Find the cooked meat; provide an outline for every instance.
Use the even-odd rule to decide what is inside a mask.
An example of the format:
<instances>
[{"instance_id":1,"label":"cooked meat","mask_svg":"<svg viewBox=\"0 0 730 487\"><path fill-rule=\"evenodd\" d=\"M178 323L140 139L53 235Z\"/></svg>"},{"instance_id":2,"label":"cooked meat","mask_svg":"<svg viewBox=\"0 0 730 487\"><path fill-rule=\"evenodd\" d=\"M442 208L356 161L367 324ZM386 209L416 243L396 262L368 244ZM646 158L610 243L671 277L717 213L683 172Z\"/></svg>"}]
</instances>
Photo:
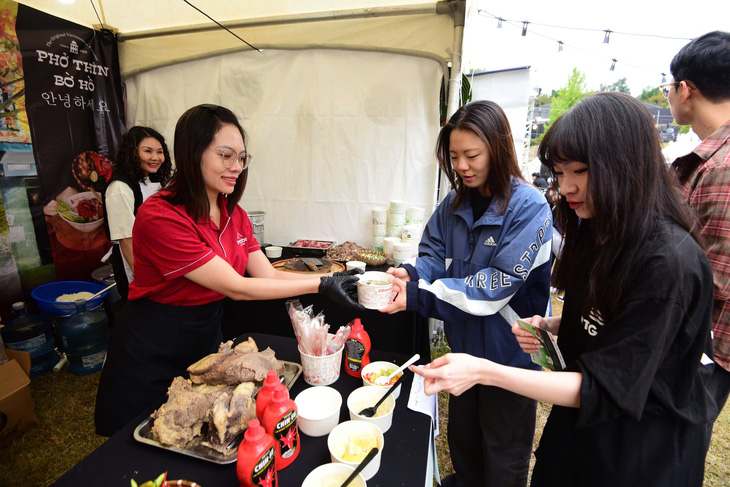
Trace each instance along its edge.
<instances>
[{"instance_id":1,"label":"cooked meat","mask_svg":"<svg viewBox=\"0 0 730 487\"><path fill-rule=\"evenodd\" d=\"M188 380L181 377L176 377L169 388L167 402L152 414L154 421L152 431L155 438L161 443L168 445L183 446L200 433L203 425L208 419L210 408L219 396L232 393L234 387L223 385L194 385Z\"/></svg>"},{"instance_id":2,"label":"cooked meat","mask_svg":"<svg viewBox=\"0 0 730 487\"><path fill-rule=\"evenodd\" d=\"M352 241L347 241L331 248L326 251L326 258L333 260L343 261L354 260L359 260L358 251L367 250Z\"/></svg>"},{"instance_id":3,"label":"cooked meat","mask_svg":"<svg viewBox=\"0 0 730 487\"><path fill-rule=\"evenodd\" d=\"M280 377L283 372L283 365L276 359L274 351L269 348L261 352L250 352L240 351L237 346L232 351L215 353L205 357L188 368L192 382L198 384L202 383L211 384L226 384L237 385L243 382L259 382L264 380L269 370L276 370Z\"/></svg>"},{"instance_id":4,"label":"cooked meat","mask_svg":"<svg viewBox=\"0 0 730 487\"><path fill-rule=\"evenodd\" d=\"M217 397L211 409L211 417L209 422L208 439L204 444L224 454L229 444L243 431L248 427L248 422L256 417L256 409L254 397L256 388L252 382L245 382L236 387L232 395L224 394Z\"/></svg>"}]
</instances>

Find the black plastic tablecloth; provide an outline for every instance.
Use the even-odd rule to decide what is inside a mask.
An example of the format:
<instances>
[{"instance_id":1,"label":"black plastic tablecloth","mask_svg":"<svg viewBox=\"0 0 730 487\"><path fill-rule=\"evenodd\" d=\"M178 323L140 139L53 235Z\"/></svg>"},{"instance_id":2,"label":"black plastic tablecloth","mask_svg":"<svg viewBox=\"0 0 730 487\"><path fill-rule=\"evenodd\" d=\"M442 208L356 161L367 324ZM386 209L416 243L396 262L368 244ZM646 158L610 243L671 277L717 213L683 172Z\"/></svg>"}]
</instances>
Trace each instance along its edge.
<instances>
[{"instance_id":1,"label":"black plastic tablecloth","mask_svg":"<svg viewBox=\"0 0 730 487\"><path fill-rule=\"evenodd\" d=\"M190 457L138 442L133 437L134 430L148 416L149 412L135 419L69 471L53 485L75 487L86 485L98 485L127 487L132 477L140 483L155 478L166 470L170 479L186 479L197 483L204 487L235 487L239 485L236 474L236 464L221 465ZM407 408L413 373L407 372L400 395L396 403L392 426L386 434L379 473L367 481L368 487L425 486L429 444L431 440L430 417ZM279 472L279 486L284 487L298 487L311 470L322 464L331 463L326 443L327 436L315 438L300 433L302 449L294 463ZM301 363L295 339L286 337L253 333L238 337L244 340L249 336L253 337L261 350L270 345L280 360ZM332 386L344 397L339 421L349 420L346 402L349 393L362 385L361 379L348 376L343 370L339 378ZM382 360L401 363L408 359L408 355L372 350L371 360ZM301 375L290 389L292 398L309 386ZM159 405L151 407L150 412Z\"/></svg>"}]
</instances>

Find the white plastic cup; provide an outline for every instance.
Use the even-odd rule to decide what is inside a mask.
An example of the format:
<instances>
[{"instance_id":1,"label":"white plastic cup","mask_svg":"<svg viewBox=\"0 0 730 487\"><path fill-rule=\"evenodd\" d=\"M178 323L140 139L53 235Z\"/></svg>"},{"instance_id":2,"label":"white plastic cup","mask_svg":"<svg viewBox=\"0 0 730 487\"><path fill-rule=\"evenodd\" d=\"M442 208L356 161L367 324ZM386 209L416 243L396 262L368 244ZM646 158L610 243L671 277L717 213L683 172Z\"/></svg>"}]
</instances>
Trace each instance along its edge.
<instances>
[{"instance_id":1,"label":"white plastic cup","mask_svg":"<svg viewBox=\"0 0 730 487\"><path fill-rule=\"evenodd\" d=\"M376 424L363 421L348 420L339 424L332 430L328 436L327 442L328 448L332 462L340 463L354 467L358 466L360 462L350 462L342 459L341 456L345 445L351 437L357 437L368 436L374 438L375 443L379 450L373 459L361 472L362 477L366 480L370 479L378 472L384 447L384 436L381 430Z\"/></svg>"},{"instance_id":2,"label":"white plastic cup","mask_svg":"<svg viewBox=\"0 0 730 487\"><path fill-rule=\"evenodd\" d=\"M408 260L412 258L413 251L412 246L410 242L402 242L394 245L393 260L396 267Z\"/></svg>"},{"instance_id":3,"label":"white plastic cup","mask_svg":"<svg viewBox=\"0 0 730 487\"><path fill-rule=\"evenodd\" d=\"M282 254L282 247L278 246L269 246L265 248L266 257L271 258L280 258Z\"/></svg>"},{"instance_id":4,"label":"white plastic cup","mask_svg":"<svg viewBox=\"0 0 730 487\"><path fill-rule=\"evenodd\" d=\"M302 366L302 374L306 383L312 385L329 385L335 382L339 378L341 369L343 346L336 353L326 356L312 356L307 354L302 351L301 347L299 349Z\"/></svg>"},{"instance_id":5,"label":"white plastic cup","mask_svg":"<svg viewBox=\"0 0 730 487\"><path fill-rule=\"evenodd\" d=\"M356 269L357 268L361 269L365 271L367 263L360 261L347 261L346 264L346 270Z\"/></svg>"}]
</instances>

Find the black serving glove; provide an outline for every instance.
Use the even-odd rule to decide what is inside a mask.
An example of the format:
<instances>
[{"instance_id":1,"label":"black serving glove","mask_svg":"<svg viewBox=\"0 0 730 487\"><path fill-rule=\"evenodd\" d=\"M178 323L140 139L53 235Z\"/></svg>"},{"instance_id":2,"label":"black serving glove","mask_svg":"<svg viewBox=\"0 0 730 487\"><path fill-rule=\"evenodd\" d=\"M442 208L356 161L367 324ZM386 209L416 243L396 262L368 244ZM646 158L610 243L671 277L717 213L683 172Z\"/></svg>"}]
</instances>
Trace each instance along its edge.
<instances>
[{"instance_id":1,"label":"black serving glove","mask_svg":"<svg viewBox=\"0 0 730 487\"><path fill-rule=\"evenodd\" d=\"M352 276L364 273L365 271L361 268L355 268L345 271L337 272L333 272L332 276Z\"/></svg>"},{"instance_id":2,"label":"black serving glove","mask_svg":"<svg viewBox=\"0 0 730 487\"><path fill-rule=\"evenodd\" d=\"M327 296L333 301L344 306L360 310L365 310L364 306L358 303L357 289L358 277L353 275L334 275L322 277L318 289L318 293Z\"/></svg>"}]
</instances>

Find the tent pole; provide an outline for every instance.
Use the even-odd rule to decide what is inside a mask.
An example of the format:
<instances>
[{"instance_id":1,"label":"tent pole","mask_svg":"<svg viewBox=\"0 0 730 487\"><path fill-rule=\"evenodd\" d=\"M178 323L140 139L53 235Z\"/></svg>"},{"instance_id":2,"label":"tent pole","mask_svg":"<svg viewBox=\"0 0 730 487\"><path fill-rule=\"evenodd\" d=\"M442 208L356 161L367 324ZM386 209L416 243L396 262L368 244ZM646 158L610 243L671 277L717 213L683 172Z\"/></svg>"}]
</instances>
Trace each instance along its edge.
<instances>
[{"instance_id":1,"label":"tent pole","mask_svg":"<svg viewBox=\"0 0 730 487\"><path fill-rule=\"evenodd\" d=\"M452 53L451 67L448 84L446 120L447 122L460 106L461 96L462 62L463 38L464 34L465 14L465 2L454 2L456 9L454 13L454 45ZM436 199L437 203L447 196L451 188L449 180L439 170Z\"/></svg>"}]
</instances>

